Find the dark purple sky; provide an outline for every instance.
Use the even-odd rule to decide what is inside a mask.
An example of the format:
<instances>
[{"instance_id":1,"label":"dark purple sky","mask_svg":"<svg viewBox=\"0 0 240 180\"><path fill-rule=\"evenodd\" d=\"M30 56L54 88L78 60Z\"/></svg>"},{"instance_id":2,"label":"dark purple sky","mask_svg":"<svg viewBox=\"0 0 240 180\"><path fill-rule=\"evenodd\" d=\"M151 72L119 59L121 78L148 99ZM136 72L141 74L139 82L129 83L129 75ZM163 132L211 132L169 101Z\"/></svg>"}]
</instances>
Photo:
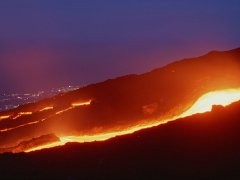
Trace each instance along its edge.
<instances>
[{"instance_id":1,"label":"dark purple sky","mask_svg":"<svg viewBox=\"0 0 240 180\"><path fill-rule=\"evenodd\" d=\"M234 0L110 0L13 0L0 0L0 92L32 91L67 85L78 85L87 84L130 73L142 73L182 58L198 56L213 50L227 50L240 46L240 0Z\"/></svg>"}]
</instances>

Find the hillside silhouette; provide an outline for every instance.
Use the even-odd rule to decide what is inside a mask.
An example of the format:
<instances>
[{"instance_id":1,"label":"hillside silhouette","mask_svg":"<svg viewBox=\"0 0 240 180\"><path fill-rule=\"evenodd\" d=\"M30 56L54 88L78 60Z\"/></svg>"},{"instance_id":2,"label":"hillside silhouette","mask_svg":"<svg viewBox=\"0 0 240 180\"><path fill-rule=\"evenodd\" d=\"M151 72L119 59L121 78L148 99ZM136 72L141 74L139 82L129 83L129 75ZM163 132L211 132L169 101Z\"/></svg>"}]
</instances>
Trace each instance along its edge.
<instances>
[{"instance_id":1,"label":"hillside silhouette","mask_svg":"<svg viewBox=\"0 0 240 180\"><path fill-rule=\"evenodd\" d=\"M34 103L21 106L15 109L0 113L0 116L10 116L0 121L0 129L1 133L0 140L0 148L7 148L16 146L22 142L25 142L31 139L50 134L55 134L57 137L69 135L89 135L120 130L142 123L150 123L156 119L160 119L170 118L183 112L187 109L202 95L207 92L222 89L240 87L240 49L234 49L234 50L223 52L214 51L200 57L182 60L144 74L138 75L129 75L99 83L86 86L74 91L62 94ZM91 104L68 109L73 103L89 101L91 99ZM26 114L21 115L22 111ZM47 110L40 111L45 108ZM53 107L48 109L47 107Z\"/></svg>"},{"instance_id":2,"label":"hillside silhouette","mask_svg":"<svg viewBox=\"0 0 240 180\"><path fill-rule=\"evenodd\" d=\"M239 167L240 163L240 141L239 137L240 119L240 101L227 107L214 106L212 112L200 114L170 122L153 128L145 129L135 133L117 137L107 141L88 143L69 143L65 146L33 152L28 154L23 153L17 154L13 154L9 153L0 155L1 173L1 178L11 178L58 179L182 179L240 179Z\"/></svg>"}]
</instances>

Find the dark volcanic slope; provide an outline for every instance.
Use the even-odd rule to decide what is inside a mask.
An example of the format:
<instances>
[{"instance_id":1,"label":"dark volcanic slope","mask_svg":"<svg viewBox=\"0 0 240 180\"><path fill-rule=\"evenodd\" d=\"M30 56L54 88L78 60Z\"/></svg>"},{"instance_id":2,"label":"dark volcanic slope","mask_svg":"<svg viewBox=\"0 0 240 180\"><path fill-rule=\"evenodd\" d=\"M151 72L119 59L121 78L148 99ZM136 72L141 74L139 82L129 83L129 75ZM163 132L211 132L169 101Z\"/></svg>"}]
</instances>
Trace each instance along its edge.
<instances>
[{"instance_id":1,"label":"dark volcanic slope","mask_svg":"<svg viewBox=\"0 0 240 180\"><path fill-rule=\"evenodd\" d=\"M22 124L35 121L39 121L39 123L26 126L21 126L13 130L1 132L0 137L0 147L4 147L15 146L24 141L44 135L53 133L58 136L62 136L74 134L81 135L101 133L112 130L121 129L137 124L141 121L149 122L153 119L179 114L188 108L195 100L206 92L228 88L233 88L240 87L240 48L235 50L224 52L219 52L215 51L203 56L196 58L183 60L141 75L130 75L87 86L75 91L59 95L41 102L20 107L11 111L1 113L0 116L12 114L11 118L0 121L0 131L9 128L17 127ZM89 100L92 100L91 106L75 108L55 116L54 113L70 107L73 102ZM27 112L29 111L34 113L30 115L18 117L18 112ZM51 110L40 112L38 111L47 106L54 106ZM43 122L40 120L47 119Z\"/></svg>"},{"instance_id":2,"label":"dark volcanic slope","mask_svg":"<svg viewBox=\"0 0 240 180\"><path fill-rule=\"evenodd\" d=\"M197 179L240 179L240 174L239 170L240 164L240 141L239 137L240 133L240 101L226 108L216 106L211 113L201 114L171 122L154 128L146 129L136 133L115 138L108 141L82 144L72 143L61 147L35 152L28 154L6 154L0 155L1 171L1 178L27 178L44 179L48 178L57 179L138 179L178 179L182 178Z\"/></svg>"}]
</instances>

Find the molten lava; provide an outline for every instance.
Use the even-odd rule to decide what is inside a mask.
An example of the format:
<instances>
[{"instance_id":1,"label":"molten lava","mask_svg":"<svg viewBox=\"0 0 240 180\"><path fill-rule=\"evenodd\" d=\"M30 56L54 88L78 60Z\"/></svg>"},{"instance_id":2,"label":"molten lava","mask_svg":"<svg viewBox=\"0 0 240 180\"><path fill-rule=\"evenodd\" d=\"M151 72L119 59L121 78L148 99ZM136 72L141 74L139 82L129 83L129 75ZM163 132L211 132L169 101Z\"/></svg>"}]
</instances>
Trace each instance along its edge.
<instances>
[{"instance_id":1,"label":"molten lava","mask_svg":"<svg viewBox=\"0 0 240 180\"><path fill-rule=\"evenodd\" d=\"M0 116L0 121L4 119L8 119L10 116L11 115L6 115L4 116Z\"/></svg>"},{"instance_id":2,"label":"molten lava","mask_svg":"<svg viewBox=\"0 0 240 180\"><path fill-rule=\"evenodd\" d=\"M208 93L199 98L190 109L183 113L180 117L184 117L193 115L194 114L207 112L211 111L213 105L219 105L226 106L231 104L232 103L240 100L240 89L229 89L227 90L217 91Z\"/></svg>"},{"instance_id":3,"label":"molten lava","mask_svg":"<svg viewBox=\"0 0 240 180\"><path fill-rule=\"evenodd\" d=\"M75 107L86 105L90 105L92 100L88 100L90 101L82 102L76 102L72 103L72 106Z\"/></svg>"},{"instance_id":4,"label":"molten lava","mask_svg":"<svg viewBox=\"0 0 240 180\"><path fill-rule=\"evenodd\" d=\"M92 101L93 100L87 100L89 101L80 102L76 102L71 104L71 106L65 109L61 110L57 112L56 111L56 115L61 114L64 112L68 111L74 108L81 106L90 105Z\"/></svg>"},{"instance_id":5,"label":"molten lava","mask_svg":"<svg viewBox=\"0 0 240 180\"><path fill-rule=\"evenodd\" d=\"M106 132L99 134L88 135L80 136L66 136L60 137L60 141L51 143L33 148L26 151L24 152L29 152L52 147L63 145L68 142L84 142L101 141L109 139L118 136L126 134L130 134L137 131L142 129L149 128L175 120L179 118L184 118L182 117L190 116L194 114L208 112L209 110L210 112L213 105L219 105L226 106L231 104L232 103L240 100L240 89L225 89L227 90L222 90L218 91L210 92L202 96L193 104L191 108L179 115L170 119L160 120L153 122L155 123L147 124L140 124L136 126L126 128L125 130L113 132ZM71 107L64 110L62 111L66 111L73 108L74 107L84 105L88 105L91 103L87 104L89 103L73 103ZM60 112L59 112L55 114L62 113Z\"/></svg>"},{"instance_id":6,"label":"molten lava","mask_svg":"<svg viewBox=\"0 0 240 180\"><path fill-rule=\"evenodd\" d=\"M92 100L88 100L88 101L79 102L77 103L73 103L72 106L69 107L65 109L59 111L54 114L49 116L49 117L53 117L54 115L58 115L75 108L81 106L90 105ZM23 127L35 124L40 123L48 119L46 118L44 118L40 120L34 121L27 123L16 126L10 128L0 129L0 133L9 131L17 129ZM19 113L11 119L16 119L22 116L30 115L34 113L32 112L21 112ZM53 107L51 106L47 107L46 107L41 110L40 111L40 112L46 110L53 109ZM10 117L10 115L8 116L0 116L2 119L0 119L0 121L3 119L6 119Z\"/></svg>"},{"instance_id":7,"label":"molten lava","mask_svg":"<svg viewBox=\"0 0 240 180\"><path fill-rule=\"evenodd\" d=\"M33 113L31 112L20 112L19 115L31 115Z\"/></svg>"},{"instance_id":8,"label":"molten lava","mask_svg":"<svg viewBox=\"0 0 240 180\"><path fill-rule=\"evenodd\" d=\"M40 110L40 112L53 109L53 106L48 106Z\"/></svg>"}]
</instances>

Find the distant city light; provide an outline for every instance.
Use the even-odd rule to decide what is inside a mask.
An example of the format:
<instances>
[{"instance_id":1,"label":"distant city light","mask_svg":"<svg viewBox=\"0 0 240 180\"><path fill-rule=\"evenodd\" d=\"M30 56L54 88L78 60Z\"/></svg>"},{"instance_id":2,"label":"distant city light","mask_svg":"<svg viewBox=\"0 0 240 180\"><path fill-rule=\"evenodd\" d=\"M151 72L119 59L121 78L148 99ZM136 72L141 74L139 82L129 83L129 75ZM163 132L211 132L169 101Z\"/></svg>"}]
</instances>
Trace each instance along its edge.
<instances>
[{"instance_id":1,"label":"distant city light","mask_svg":"<svg viewBox=\"0 0 240 180\"><path fill-rule=\"evenodd\" d=\"M24 94L19 93L7 94L9 93L0 94L0 111L5 111L11 109L17 108L19 106L24 104L33 103L45 98L51 97L56 95L60 93L63 93L75 90L81 87L79 86L74 86L68 85L70 86L66 86L58 88L52 88L51 90L45 91L40 91L32 93L22 93Z\"/></svg>"}]
</instances>

